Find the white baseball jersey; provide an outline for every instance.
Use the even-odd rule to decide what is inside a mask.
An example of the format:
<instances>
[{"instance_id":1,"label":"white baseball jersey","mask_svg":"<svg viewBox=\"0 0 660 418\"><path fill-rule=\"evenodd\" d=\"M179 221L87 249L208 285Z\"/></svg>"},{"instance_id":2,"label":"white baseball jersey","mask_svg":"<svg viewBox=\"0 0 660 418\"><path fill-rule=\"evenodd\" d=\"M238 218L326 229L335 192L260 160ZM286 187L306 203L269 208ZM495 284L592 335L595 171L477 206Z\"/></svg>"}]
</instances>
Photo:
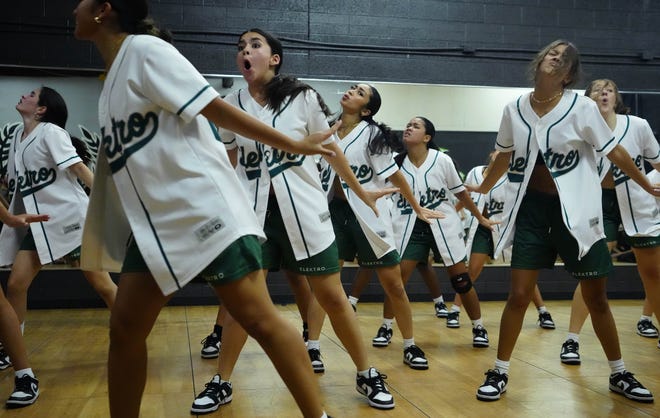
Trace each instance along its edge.
<instances>
[{"instance_id":1,"label":"white baseball jersey","mask_svg":"<svg viewBox=\"0 0 660 418\"><path fill-rule=\"evenodd\" d=\"M377 134L378 126L362 121L350 131L351 132L337 142L345 155L358 181L364 189L373 191L385 188L387 178L399 170L391 152L373 155L368 149L369 141ZM391 211L391 199L381 197L376 203L378 212L383 215L379 216L354 193L349 189L346 183L342 179L342 189L350 206L354 213L376 257L379 258L396 249L391 217L385 215ZM321 178L326 188L333 183L335 173L325 160L322 164Z\"/></svg>"},{"instance_id":2,"label":"white baseball jersey","mask_svg":"<svg viewBox=\"0 0 660 418\"><path fill-rule=\"evenodd\" d=\"M458 193L466 189L450 157L437 150L429 149L425 161L418 167L411 163L408 157L404 159L401 170L419 202L422 207L442 212L446 217L442 219L432 219L430 226L438 249L445 265L452 266L464 260L466 256L466 251L463 226L459 216L450 200L450 194ZM398 251L403 254L408 244L417 216L408 202L400 193L395 193L392 214Z\"/></svg>"},{"instance_id":3,"label":"white baseball jersey","mask_svg":"<svg viewBox=\"0 0 660 418\"><path fill-rule=\"evenodd\" d=\"M566 89L559 103L547 114L539 118L530 105L530 92L505 106L496 142L496 149L505 152L512 152L508 175L512 187L507 190L506 205L507 210L502 217L502 233L496 244L495 257L512 242L516 216L527 187L539 149L552 176L560 197L562 217L565 225L577 242L579 249L578 259L582 258L596 241L604 237L601 204L601 193L600 182L596 166L596 154L606 155L617 145L609 128L601 116L594 101Z\"/></svg>"},{"instance_id":4,"label":"white baseball jersey","mask_svg":"<svg viewBox=\"0 0 660 418\"><path fill-rule=\"evenodd\" d=\"M227 149L237 149L237 164L235 168L239 179L247 191L248 196L253 202L253 207L260 222L263 227L267 208L269 191L271 183L267 168L263 160L262 150L254 139L247 138L230 131L218 127L221 138ZM262 111L262 106L253 99L247 90L240 89L226 96L225 101L239 108L254 116Z\"/></svg>"},{"instance_id":5,"label":"white baseball jersey","mask_svg":"<svg viewBox=\"0 0 660 418\"><path fill-rule=\"evenodd\" d=\"M327 200L320 181L318 168L313 157L289 153L260 143L256 145L259 149L280 209L290 242L297 260L307 259L327 249L335 241ZM316 91L308 90L283 103L281 111L275 112L267 106L262 107L247 93L237 93L231 103L238 102L240 107L255 117L295 140L301 140L306 136L329 128L326 117L321 108ZM234 134L221 129L220 134L221 138L234 138Z\"/></svg>"},{"instance_id":6,"label":"white baseball jersey","mask_svg":"<svg viewBox=\"0 0 660 418\"><path fill-rule=\"evenodd\" d=\"M185 58L170 44L150 35L132 35L125 40L107 75L99 101L99 120L101 128L102 143L83 240L82 263L85 269L119 271L131 231L148 267L164 295L170 294L189 282L235 240L246 235L264 236L244 190L239 183L222 143L217 140L215 128L198 112L219 95Z\"/></svg>"},{"instance_id":7,"label":"white baseball jersey","mask_svg":"<svg viewBox=\"0 0 660 418\"><path fill-rule=\"evenodd\" d=\"M506 195L506 190L510 185L506 175L503 175L496 183L487 194L483 194L472 192L471 197L478 209L482 214L486 207L486 216L493 221L501 221L502 215L505 211ZM475 234L479 224L478 220L470 213L468 214L466 248L469 253L473 243ZM477 166L470 171L466 177L466 184L480 185L484 178L483 172L488 166ZM510 246L502 250L500 257L496 261L503 262L508 262L510 259ZM492 233L494 244L499 240L501 224L495 224Z\"/></svg>"},{"instance_id":8,"label":"white baseball jersey","mask_svg":"<svg viewBox=\"0 0 660 418\"><path fill-rule=\"evenodd\" d=\"M658 236L660 232L660 200L646 191L616 166L612 164L612 170L622 222L626 234L630 236ZM638 117L626 115L617 115L617 122L613 133L617 142L627 150L639 170L644 172L644 160L654 163L660 163L660 147L647 121Z\"/></svg>"},{"instance_id":9,"label":"white baseball jersey","mask_svg":"<svg viewBox=\"0 0 660 418\"><path fill-rule=\"evenodd\" d=\"M42 122L22 141L23 127L17 129L11 146L7 170L10 190L13 194L9 210L13 214L28 213L50 215L50 221L30 224L30 228L34 238L40 263L47 264L64 256L80 246L82 238L82 231L88 204L88 197L74 174L69 171L69 167L82 161L76 152L68 133L57 125ZM7 265L12 263L28 228L19 228L3 227L0 236L0 265Z\"/></svg>"}]
</instances>

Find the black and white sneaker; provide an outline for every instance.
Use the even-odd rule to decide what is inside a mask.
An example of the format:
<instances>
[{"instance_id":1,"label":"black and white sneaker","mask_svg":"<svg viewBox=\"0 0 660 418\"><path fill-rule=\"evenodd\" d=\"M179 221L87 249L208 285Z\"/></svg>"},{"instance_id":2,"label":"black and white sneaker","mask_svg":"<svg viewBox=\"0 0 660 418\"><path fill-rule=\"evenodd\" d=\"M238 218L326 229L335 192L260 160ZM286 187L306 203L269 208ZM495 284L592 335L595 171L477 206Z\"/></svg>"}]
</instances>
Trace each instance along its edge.
<instances>
[{"instance_id":1,"label":"black and white sneaker","mask_svg":"<svg viewBox=\"0 0 660 418\"><path fill-rule=\"evenodd\" d=\"M637 324L637 334L641 336L651 338L655 338L659 336L658 330L649 319L641 319Z\"/></svg>"},{"instance_id":2,"label":"black and white sneaker","mask_svg":"<svg viewBox=\"0 0 660 418\"><path fill-rule=\"evenodd\" d=\"M483 401L492 401L499 400L502 394L506 392L506 388L508 381L508 374L501 374L498 370L492 369L485 372L486 380L478 389L476 395L477 399Z\"/></svg>"},{"instance_id":3,"label":"black and white sneaker","mask_svg":"<svg viewBox=\"0 0 660 418\"><path fill-rule=\"evenodd\" d=\"M321 357L320 350L316 349L308 349L308 353L314 373L324 373L325 369L324 367L324 363L322 362Z\"/></svg>"},{"instance_id":4,"label":"black and white sneaker","mask_svg":"<svg viewBox=\"0 0 660 418\"><path fill-rule=\"evenodd\" d=\"M4 370L12 366L12 363L8 355L4 349L5 348L0 348L0 370Z\"/></svg>"},{"instance_id":5,"label":"black and white sneaker","mask_svg":"<svg viewBox=\"0 0 660 418\"><path fill-rule=\"evenodd\" d=\"M424 370L428 369L428 362L423 351L417 345L412 345L404 350L403 362L411 368L417 370Z\"/></svg>"},{"instance_id":6,"label":"black and white sneaker","mask_svg":"<svg viewBox=\"0 0 660 418\"><path fill-rule=\"evenodd\" d=\"M204 414L216 411L220 405L226 404L232 401L232 386L231 382L225 381L221 382L220 375L216 374L211 380L210 382L205 384L205 388L195 399L191 408L191 413L196 414Z\"/></svg>"},{"instance_id":7,"label":"black and white sneaker","mask_svg":"<svg viewBox=\"0 0 660 418\"><path fill-rule=\"evenodd\" d=\"M6 407L9 409L20 408L28 406L34 403L37 399L39 395L38 380L26 374L19 378L15 376L15 389L6 402Z\"/></svg>"},{"instance_id":8,"label":"black and white sneaker","mask_svg":"<svg viewBox=\"0 0 660 418\"><path fill-rule=\"evenodd\" d=\"M489 347L489 341L488 334L486 330L483 326L479 325L472 329L473 337L473 347L478 348L484 348Z\"/></svg>"},{"instance_id":9,"label":"black and white sneaker","mask_svg":"<svg viewBox=\"0 0 660 418\"><path fill-rule=\"evenodd\" d=\"M356 380L356 390L363 395L367 397L370 406L379 409L392 409L395 405L394 399L385 386L384 380L387 376L379 373L374 367L369 369L369 377L364 377L358 374Z\"/></svg>"},{"instance_id":10,"label":"black and white sneaker","mask_svg":"<svg viewBox=\"0 0 660 418\"><path fill-rule=\"evenodd\" d=\"M647 403L655 402L652 393L647 389L636 379L634 377L633 373L626 371L620 373L616 373L610 376L609 381L609 389L614 392L621 394L627 398L635 401Z\"/></svg>"},{"instance_id":11,"label":"black and white sneaker","mask_svg":"<svg viewBox=\"0 0 660 418\"><path fill-rule=\"evenodd\" d=\"M546 311L546 312L539 313L538 322L539 326L544 329L555 329L555 324L552 318L550 313Z\"/></svg>"},{"instance_id":12,"label":"black and white sneaker","mask_svg":"<svg viewBox=\"0 0 660 418\"><path fill-rule=\"evenodd\" d=\"M449 311L447 317L446 322L446 326L449 328L458 328L460 327L459 316L460 312L458 311Z\"/></svg>"},{"instance_id":13,"label":"black and white sneaker","mask_svg":"<svg viewBox=\"0 0 660 418\"><path fill-rule=\"evenodd\" d=\"M372 345L375 347L386 347L390 344L393 334L393 329L389 329L383 324L379 329L376 336L372 340Z\"/></svg>"},{"instance_id":14,"label":"black and white sneaker","mask_svg":"<svg viewBox=\"0 0 660 418\"><path fill-rule=\"evenodd\" d=\"M448 315L448 310L446 304L443 302L438 302L434 304L435 312L436 317L441 318L446 318Z\"/></svg>"},{"instance_id":15,"label":"black and white sneaker","mask_svg":"<svg viewBox=\"0 0 660 418\"><path fill-rule=\"evenodd\" d=\"M207 359L217 358L219 355L221 344L219 336L214 332L213 332L201 341L202 346L201 353L201 357Z\"/></svg>"},{"instance_id":16,"label":"black and white sneaker","mask_svg":"<svg viewBox=\"0 0 660 418\"><path fill-rule=\"evenodd\" d=\"M569 339L563 343L561 348L560 359L562 363L570 365L580 365L581 361L579 351L579 343L571 339Z\"/></svg>"}]
</instances>

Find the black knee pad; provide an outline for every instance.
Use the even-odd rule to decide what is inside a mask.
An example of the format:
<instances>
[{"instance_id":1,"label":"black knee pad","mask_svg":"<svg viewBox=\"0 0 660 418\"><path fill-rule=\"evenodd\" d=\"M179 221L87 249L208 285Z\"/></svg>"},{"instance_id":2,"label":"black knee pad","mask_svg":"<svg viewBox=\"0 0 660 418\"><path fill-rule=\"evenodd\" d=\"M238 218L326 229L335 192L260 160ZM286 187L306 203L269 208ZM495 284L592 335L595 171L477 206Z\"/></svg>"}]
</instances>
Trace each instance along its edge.
<instances>
[{"instance_id":1,"label":"black knee pad","mask_svg":"<svg viewBox=\"0 0 660 418\"><path fill-rule=\"evenodd\" d=\"M450 281L455 291L459 294L464 294L470 291L473 287L472 282L468 273L462 273L455 276L451 277Z\"/></svg>"}]
</instances>

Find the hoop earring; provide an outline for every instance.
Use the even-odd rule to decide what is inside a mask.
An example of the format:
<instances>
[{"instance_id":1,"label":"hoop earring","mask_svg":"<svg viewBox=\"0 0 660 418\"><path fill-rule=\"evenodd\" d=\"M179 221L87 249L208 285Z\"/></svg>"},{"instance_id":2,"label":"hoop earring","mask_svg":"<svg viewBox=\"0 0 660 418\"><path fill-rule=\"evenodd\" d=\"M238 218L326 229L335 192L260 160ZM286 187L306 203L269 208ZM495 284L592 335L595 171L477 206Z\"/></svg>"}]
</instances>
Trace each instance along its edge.
<instances>
[{"instance_id":1,"label":"hoop earring","mask_svg":"<svg viewBox=\"0 0 660 418\"><path fill-rule=\"evenodd\" d=\"M98 24L101 24L102 23L102 19L98 16L96 16L92 19Z\"/></svg>"}]
</instances>

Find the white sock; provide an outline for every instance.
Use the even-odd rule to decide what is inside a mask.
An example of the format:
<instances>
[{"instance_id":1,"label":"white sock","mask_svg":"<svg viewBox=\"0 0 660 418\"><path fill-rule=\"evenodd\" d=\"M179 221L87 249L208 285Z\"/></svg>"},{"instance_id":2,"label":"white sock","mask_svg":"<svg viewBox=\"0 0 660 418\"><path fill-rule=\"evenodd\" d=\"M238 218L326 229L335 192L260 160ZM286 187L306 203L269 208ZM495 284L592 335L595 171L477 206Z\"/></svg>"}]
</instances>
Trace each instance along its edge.
<instances>
[{"instance_id":1,"label":"white sock","mask_svg":"<svg viewBox=\"0 0 660 418\"><path fill-rule=\"evenodd\" d=\"M572 340L576 342L579 342L579 334L575 333L568 332L566 340Z\"/></svg>"},{"instance_id":2,"label":"white sock","mask_svg":"<svg viewBox=\"0 0 660 418\"><path fill-rule=\"evenodd\" d=\"M316 349L320 351L320 340L308 340L307 345L307 350Z\"/></svg>"},{"instance_id":3,"label":"white sock","mask_svg":"<svg viewBox=\"0 0 660 418\"><path fill-rule=\"evenodd\" d=\"M373 367L371 367L367 369L362 371L358 371L357 373L358 375L363 377L368 378L370 377L370 372L372 368Z\"/></svg>"},{"instance_id":4,"label":"white sock","mask_svg":"<svg viewBox=\"0 0 660 418\"><path fill-rule=\"evenodd\" d=\"M652 316L641 315L640 321L645 320L652 321Z\"/></svg>"},{"instance_id":5,"label":"white sock","mask_svg":"<svg viewBox=\"0 0 660 418\"><path fill-rule=\"evenodd\" d=\"M18 378L20 378L26 375L28 375L33 378L35 378L35 376L31 368L27 368L23 369L15 371L15 376Z\"/></svg>"},{"instance_id":6,"label":"white sock","mask_svg":"<svg viewBox=\"0 0 660 418\"><path fill-rule=\"evenodd\" d=\"M414 345L414 338L409 338L411 339L403 339L403 346L404 350L408 348L413 345Z\"/></svg>"},{"instance_id":7,"label":"white sock","mask_svg":"<svg viewBox=\"0 0 660 418\"><path fill-rule=\"evenodd\" d=\"M394 319L383 318L383 320L382 324L388 329L392 329L392 326Z\"/></svg>"},{"instance_id":8,"label":"white sock","mask_svg":"<svg viewBox=\"0 0 660 418\"><path fill-rule=\"evenodd\" d=\"M443 296L442 295L437 298L434 298L433 301L435 303L439 303L444 302Z\"/></svg>"},{"instance_id":9,"label":"white sock","mask_svg":"<svg viewBox=\"0 0 660 418\"><path fill-rule=\"evenodd\" d=\"M624 363L622 359L617 359L619 360L612 361L608 361L611 370L611 374L620 373L626 371Z\"/></svg>"},{"instance_id":10,"label":"white sock","mask_svg":"<svg viewBox=\"0 0 660 418\"><path fill-rule=\"evenodd\" d=\"M500 372L500 374L508 374L510 363L509 361L504 361L497 359L496 359L494 368Z\"/></svg>"},{"instance_id":11,"label":"white sock","mask_svg":"<svg viewBox=\"0 0 660 418\"><path fill-rule=\"evenodd\" d=\"M325 411L324 411L321 417L319 418L328 418L328 416Z\"/></svg>"},{"instance_id":12,"label":"white sock","mask_svg":"<svg viewBox=\"0 0 660 418\"><path fill-rule=\"evenodd\" d=\"M20 325L21 334L23 335L24 334L25 322L22 322Z\"/></svg>"},{"instance_id":13,"label":"white sock","mask_svg":"<svg viewBox=\"0 0 660 418\"><path fill-rule=\"evenodd\" d=\"M460 306L454 305L453 304L450 310L452 312L460 312L461 309Z\"/></svg>"},{"instance_id":14,"label":"white sock","mask_svg":"<svg viewBox=\"0 0 660 418\"><path fill-rule=\"evenodd\" d=\"M538 313L543 313L547 312L547 310L545 306L545 305L541 306L537 308Z\"/></svg>"},{"instance_id":15,"label":"white sock","mask_svg":"<svg viewBox=\"0 0 660 418\"><path fill-rule=\"evenodd\" d=\"M476 327L481 326L483 329L483 322L481 318L478 319L470 321L472 322L472 327L474 328L478 328Z\"/></svg>"},{"instance_id":16,"label":"white sock","mask_svg":"<svg viewBox=\"0 0 660 418\"><path fill-rule=\"evenodd\" d=\"M360 299L353 296L348 296L348 299L351 304L351 305L356 306L359 300Z\"/></svg>"}]
</instances>

